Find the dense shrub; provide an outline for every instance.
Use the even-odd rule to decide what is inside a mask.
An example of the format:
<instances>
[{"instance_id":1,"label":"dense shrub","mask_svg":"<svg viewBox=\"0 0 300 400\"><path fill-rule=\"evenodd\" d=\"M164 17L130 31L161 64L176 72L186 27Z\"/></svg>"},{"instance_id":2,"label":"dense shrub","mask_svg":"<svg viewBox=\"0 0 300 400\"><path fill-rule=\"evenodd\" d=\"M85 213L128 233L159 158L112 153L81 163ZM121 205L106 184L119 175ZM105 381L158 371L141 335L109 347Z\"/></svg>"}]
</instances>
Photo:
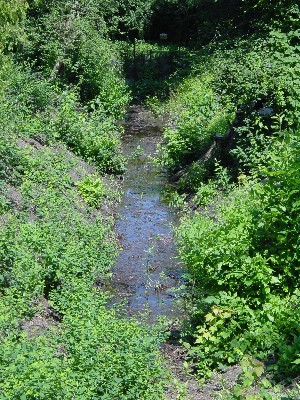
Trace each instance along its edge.
<instances>
[{"instance_id":1,"label":"dense shrub","mask_svg":"<svg viewBox=\"0 0 300 400\"><path fill-rule=\"evenodd\" d=\"M195 295L198 300L198 308L195 316L198 321L195 346L189 353L199 356L200 373L206 372L207 368L238 361L243 354L251 354L257 357L263 358L283 350L282 343L290 343L298 334L298 326L293 322L298 309L299 272L298 263L299 243L297 234L299 222L298 200L299 178L299 146L297 139L278 140L274 142L271 160L261 172L267 177L265 181L243 178L240 185L230 192L229 196L223 199L217 209L217 214L211 217L199 214L185 220L178 231L182 257L189 267L196 289Z\"/></svg>"},{"instance_id":2,"label":"dense shrub","mask_svg":"<svg viewBox=\"0 0 300 400\"><path fill-rule=\"evenodd\" d=\"M240 167L248 169L259 163L261 152L266 158L271 143L269 139L274 131L289 129L298 130L298 101L299 87L297 78L298 74L298 47L294 45L297 41L297 30L287 33L274 30L262 39L258 37L227 41L207 46L190 56L191 72L190 77L185 79L183 83L176 88L173 97L166 106L167 111L171 113L170 126L165 130L163 150L161 159L162 164L172 171L183 167L191 162L201 158L217 133L224 135L232 124L236 132L234 140L231 144L231 158L225 157L225 162L238 163ZM264 115L263 109L271 110L269 116Z\"/></svg>"},{"instance_id":3,"label":"dense shrub","mask_svg":"<svg viewBox=\"0 0 300 400\"><path fill-rule=\"evenodd\" d=\"M10 50L21 41L24 37L24 32L22 24L26 16L26 12L28 5L26 0L13 0L9 3L5 0L1 0L0 5L0 23L2 27L2 32L0 40L0 53Z\"/></svg>"},{"instance_id":4,"label":"dense shrub","mask_svg":"<svg viewBox=\"0 0 300 400\"><path fill-rule=\"evenodd\" d=\"M0 335L1 339L0 362L0 397L4 399L41 399L45 398L86 399L163 399L166 374L158 352L161 336L133 320L126 320L116 316L116 312L107 306L108 296L95 284L109 279L118 249L114 235L112 218L101 216L100 207L110 210L115 184L102 174L123 171L123 159L119 152L121 130L114 122L122 116L129 99L117 50L105 36L105 28L95 27L100 21L90 11L98 2L79 2L80 13L74 20L71 6L78 2L30 2L27 36L20 52L5 56L1 52L0 77L0 159L0 225ZM26 14L17 8L14 15L3 14L3 2L0 2L0 19L11 22L9 36L0 42L0 52L18 44L23 30L17 23ZM87 165L79 156L95 165ZM24 3L15 1L16 6Z\"/></svg>"},{"instance_id":5,"label":"dense shrub","mask_svg":"<svg viewBox=\"0 0 300 400\"><path fill-rule=\"evenodd\" d=\"M55 117L51 119L48 126L49 134L64 142L77 153L84 158L97 165L101 171L117 173L121 172L123 168L121 155L119 149L120 141L119 141L121 130L114 123L114 119L106 115L100 105L99 107L96 100L93 104L94 111L90 114L87 109L80 109L80 105L76 91L64 91L61 95L56 109L56 113Z\"/></svg>"},{"instance_id":6,"label":"dense shrub","mask_svg":"<svg viewBox=\"0 0 300 400\"><path fill-rule=\"evenodd\" d=\"M0 21L4 28L0 40L0 225L0 335L2 342L0 353L0 389L3 399L77 398L82 399L163 399L165 375L157 350L160 337L134 321L117 318L114 311L106 306L107 296L94 284L108 277L117 252L110 218L104 219L98 211L113 193L99 173L123 171L123 162L119 149L120 129L116 125L130 99L121 65L131 48L127 45L122 57L119 45L112 44L109 36L135 38L143 32L154 4L158 13L176 9L175 16L183 24L191 22L177 37L192 37L208 45L181 58L177 64L172 57L166 69L164 53L170 56L172 46L148 45L140 41L136 47L136 58L142 60L147 45L155 62L146 60L141 72L143 82L135 86L138 97L147 93L172 96L165 109L170 117L161 148L161 163L170 173L179 172L179 190L193 192L192 204L197 210L183 219L178 231L181 256L189 268L192 284L190 342L184 343L201 375L211 374L211 369L240 361L250 354L263 360L273 357L272 369L280 377L299 375L300 356L299 333L299 146L297 134L299 130L299 6L290 1L278 1L272 8L264 1L237 1L235 8L222 1L123 1L0 1ZM86 170L74 154L94 164L98 169ZM224 135L227 130L227 137L218 136L220 144L212 142L216 133ZM44 317L51 309L55 317ZM34 323L44 318L44 326ZM178 205L185 200L177 196Z\"/></svg>"},{"instance_id":7,"label":"dense shrub","mask_svg":"<svg viewBox=\"0 0 300 400\"><path fill-rule=\"evenodd\" d=\"M14 132L15 137L32 137L42 143L53 143L58 140L64 142L75 152L91 162L96 164L101 172L118 173L123 170L123 160L119 151L121 128L115 125L115 118L119 118L122 112L121 108L106 110L100 98L96 98L93 102L83 107L79 99L78 90L72 89L62 90L38 74L10 65L5 73L3 71L3 79L7 90L2 94L2 103L0 107L0 115L6 123L3 127L5 134ZM124 104L125 99L119 101Z\"/></svg>"}]
</instances>

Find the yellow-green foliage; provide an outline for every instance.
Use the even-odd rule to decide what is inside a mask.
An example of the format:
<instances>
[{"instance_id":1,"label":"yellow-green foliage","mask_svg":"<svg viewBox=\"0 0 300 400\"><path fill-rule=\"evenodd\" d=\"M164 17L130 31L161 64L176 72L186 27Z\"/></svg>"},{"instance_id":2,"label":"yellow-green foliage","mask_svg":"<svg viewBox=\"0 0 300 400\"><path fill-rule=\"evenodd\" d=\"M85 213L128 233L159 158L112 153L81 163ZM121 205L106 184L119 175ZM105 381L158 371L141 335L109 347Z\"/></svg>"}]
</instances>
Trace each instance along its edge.
<instances>
[{"instance_id":1,"label":"yellow-green foliage","mask_svg":"<svg viewBox=\"0 0 300 400\"><path fill-rule=\"evenodd\" d=\"M26 11L28 7L28 4L26 0L0 0L0 24L1 28L0 47L0 53L4 50L11 49L13 45L16 45L24 36L24 32L22 28L22 22L26 16Z\"/></svg>"},{"instance_id":2,"label":"yellow-green foliage","mask_svg":"<svg viewBox=\"0 0 300 400\"><path fill-rule=\"evenodd\" d=\"M182 168L184 172L179 181L178 189L194 192L193 204L202 208L182 219L178 232L181 257L189 269L193 291L191 297L192 326L189 332L195 338L189 343L185 343L191 357L198 367L200 375L210 374L212 369L239 362L247 353L265 361L268 357L277 360L271 368L278 378L299 374L300 357L299 320L299 200L299 82L299 31L291 26L290 30L278 24L275 30L260 37L218 42L203 48L191 56L190 75L178 86L166 108L170 115L170 122L164 134L164 143L161 148L163 164L172 172ZM203 162L202 156L213 143L213 136L217 133L224 134L232 123L231 139L215 146L213 155L218 161ZM262 115L265 109L272 110L268 117ZM299 17L298 5L292 12Z\"/></svg>"},{"instance_id":3,"label":"yellow-green foliage","mask_svg":"<svg viewBox=\"0 0 300 400\"><path fill-rule=\"evenodd\" d=\"M114 121L121 117L129 99L118 56L112 45L91 25L95 18L90 12L91 2L30 1L29 19L27 29L28 38L22 52L10 56L1 54L0 77L0 219L1 223L0 240L0 397L4 400L54 399L103 400L162 399L165 388L165 371L158 352L161 337L136 321L117 317L115 310L107 307L108 297L96 284L110 278L112 266L117 256L117 247L111 219L103 217L98 211L104 198L108 202L112 192L104 185L99 173L123 171L123 159L119 150L121 129ZM17 35L21 30L18 24L25 15L21 1L0 2L0 19L6 30L0 40L0 53L16 43ZM69 5L79 5L79 13L69 32L66 26L70 13ZM79 156L94 164L95 175L86 175L89 170ZM64 64L64 72L51 73L57 61Z\"/></svg>"},{"instance_id":4,"label":"yellow-green foliage","mask_svg":"<svg viewBox=\"0 0 300 400\"><path fill-rule=\"evenodd\" d=\"M184 79L179 86L167 107L171 115L170 127L167 128L164 133L164 142L161 161L164 166L171 170L182 167L192 161L200 158L212 142L212 140L216 133L224 133L228 127L228 119L231 115L229 110L221 104L214 90L212 83L214 78L210 71L206 71L201 74Z\"/></svg>"},{"instance_id":5,"label":"yellow-green foliage","mask_svg":"<svg viewBox=\"0 0 300 400\"><path fill-rule=\"evenodd\" d=\"M82 180L76 183L79 192L88 205L92 207L99 208L101 205L102 200L106 193L103 183L101 179L95 175L89 175Z\"/></svg>"},{"instance_id":6,"label":"yellow-green foliage","mask_svg":"<svg viewBox=\"0 0 300 400\"><path fill-rule=\"evenodd\" d=\"M91 210L80 201L76 187L71 176L71 171L81 171L80 160L62 145L46 146L36 149L29 144L22 150L15 143L16 138L2 135L0 139L1 171L8 172L0 175L5 194L9 185L14 185L15 192L19 194L18 213L14 207L13 200L6 199L5 207L0 207L1 217L0 250L1 263L0 286L0 332L2 343L0 353L0 396L5 400L56 398L88 400L93 398L114 399L163 399L165 373L158 354L158 337L136 322L118 318L114 310L106 308L107 296L95 286L95 282L110 276L110 269L116 257L117 249L111 223L95 213L91 216ZM78 184L78 188L91 206L96 207L107 192L100 179L89 175ZM43 328L33 323L32 317L42 320L46 305L54 309L59 320L45 319Z\"/></svg>"},{"instance_id":7,"label":"yellow-green foliage","mask_svg":"<svg viewBox=\"0 0 300 400\"><path fill-rule=\"evenodd\" d=\"M298 236L299 212L299 146L298 137L283 139L273 138L273 149L268 162L256 172L265 176L263 183L258 178L241 176L240 185L235 187L216 204L212 215L197 213L183 220L178 232L182 258L189 268L195 290L195 318L198 322L195 333L195 346L190 349L190 354L198 360L200 373L206 373L213 367L220 367L224 364L237 362L244 354L251 354L260 358L265 358L273 354L279 354L278 363L273 367L275 371L285 375L298 372L297 359L299 352L299 328L296 321L299 316L299 243Z\"/></svg>"}]
</instances>

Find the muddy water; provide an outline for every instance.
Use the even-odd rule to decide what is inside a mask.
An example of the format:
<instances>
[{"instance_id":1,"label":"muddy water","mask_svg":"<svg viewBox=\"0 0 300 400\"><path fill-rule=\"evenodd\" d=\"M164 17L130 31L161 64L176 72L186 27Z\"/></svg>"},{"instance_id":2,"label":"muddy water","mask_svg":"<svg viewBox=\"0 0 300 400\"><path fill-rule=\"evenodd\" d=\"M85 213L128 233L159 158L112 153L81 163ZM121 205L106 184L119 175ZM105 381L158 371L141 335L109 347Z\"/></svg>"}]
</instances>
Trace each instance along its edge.
<instances>
[{"instance_id":1,"label":"muddy water","mask_svg":"<svg viewBox=\"0 0 300 400\"><path fill-rule=\"evenodd\" d=\"M124 195L119 210L119 217L117 223L117 231L123 247L113 271L113 281L115 296L114 302L123 302L128 314L138 316L141 312L149 322L154 322L158 316L165 316L172 319L178 316L178 309L176 305L177 289L181 283L181 268L173 238L172 227L176 222L171 210L162 201L162 191L166 181L165 177L154 164L151 160L161 136L161 128L160 123L141 107L134 107L128 112L125 128L125 134L123 138L123 152L129 159L124 179Z\"/></svg>"}]
</instances>

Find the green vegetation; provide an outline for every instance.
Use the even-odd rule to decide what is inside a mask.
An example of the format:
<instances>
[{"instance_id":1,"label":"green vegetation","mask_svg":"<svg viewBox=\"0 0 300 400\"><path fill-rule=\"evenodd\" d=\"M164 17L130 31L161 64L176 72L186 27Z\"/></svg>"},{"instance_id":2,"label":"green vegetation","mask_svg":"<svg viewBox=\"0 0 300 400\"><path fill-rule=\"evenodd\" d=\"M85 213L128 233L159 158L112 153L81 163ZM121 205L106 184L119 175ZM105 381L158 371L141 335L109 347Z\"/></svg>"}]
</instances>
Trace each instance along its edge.
<instances>
[{"instance_id":1,"label":"green vegetation","mask_svg":"<svg viewBox=\"0 0 300 400\"><path fill-rule=\"evenodd\" d=\"M170 116L161 148L160 162L177 180L177 189L187 201L184 207L191 210L183 217L177 233L181 257L189 269L191 292L190 300L191 320L187 327L185 345L199 375L208 377L214 368L221 370L250 356L271 364L266 368L278 380L299 376L299 178L299 93L299 5L278 3L272 13L272 23L264 24L268 14L262 13L261 18L252 20L257 32L245 36L242 29L229 37L225 35L190 53L189 74L182 79L179 70L173 96L162 107L162 112L168 112ZM266 2L256 2L257 10L265 11ZM244 390L231 398L247 398ZM174 203L182 206L183 201L174 196ZM249 25L250 20L243 14L242 22ZM235 9L230 17L235 20Z\"/></svg>"},{"instance_id":2,"label":"green vegetation","mask_svg":"<svg viewBox=\"0 0 300 400\"><path fill-rule=\"evenodd\" d=\"M162 339L161 335L135 321L117 317L115 309L107 307L108 297L101 287L110 276L118 248L113 230L113 219L108 212L118 196L116 184L108 174L124 172L124 160L120 153L120 136L123 129L114 123L122 116L131 98L122 73L121 59L118 49L109 39L108 32L119 30L119 25L133 24L138 14L131 13L132 20L125 20L116 13L115 21L111 21L111 4L94 1L7 2L0 1L0 20L5 29L0 41L0 120L0 225L0 266L0 398L4 400L55 399L161 399L165 390L166 372L159 355L158 346ZM137 2L131 11L144 13L145 5ZM105 218L101 213L101 206L105 206ZM127 11L131 3L124 3ZM119 1L114 4L119 9Z\"/></svg>"},{"instance_id":3,"label":"green vegetation","mask_svg":"<svg viewBox=\"0 0 300 400\"><path fill-rule=\"evenodd\" d=\"M273 382L263 378L265 370L276 381L292 379L300 374L299 196L300 64L300 10L295 1L277 1L271 6L267 0L188 0L109 1L91 0L44 1L36 0L0 0L0 22L3 29L0 40L0 266L0 398L4 400L59 399L141 399L163 399L167 377L158 350L163 335L135 321L117 317L115 310L107 306L108 298L101 286L110 275L117 252L112 216L100 212L103 206L112 207L118 196L112 175L124 172L124 159L120 152L121 127L117 124L132 98L144 99L156 111L169 116L158 161L178 183L173 202L187 210L176 233L181 256L189 271L190 291L188 306L190 310L183 343L198 375L203 378L238 362L242 365L241 383L228 395L231 399L270 398ZM168 32L170 43L149 44L143 38L157 39L162 32ZM255 397L247 391L256 384L261 392ZM133 40L135 44L135 66L133 59Z\"/></svg>"},{"instance_id":4,"label":"green vegetation","mask_svg":"<svg viewBox=\"0 0 300 400\"><path fill-rule=\"evenodd\" d=\"M21 182L14 190L14 201L18 190L21 196L20 212L16 214L8 203L2 215L1 246L2 271L1 276L1 321L0 328L2 333L0 386L3 399L38 398L94 398L153 398L153 391L159 394L161 383L153 384L156 378L161 378L163 373L156 355L156 340L137 323L118 319L113 310L108 311L105 306L106 296L95 287L95 282L104 279L108 275L116 253L116 249L110 222L93 213L80 200L69 173L86 174L75 157L62 147L35 149L28 145L21 153L25 161ZM51 310L55 310L53 318L45 318ZM140 373L140 380L135 380Z\"/></svg>"},{"instance_id":5,"label":"green vegetation","mask_svg":"<svg viewBox=\"0 0 300 400\"><path fill-rule=\"evenodd\" d=\"M81 181L76 183L76 184L81 195L86 201L90 206L99 207L101 204L102 198L104 197L105 193L105 189L103 185L102 180L96 176L88 176L83 180Z\"/></svg>"}]
</instances>

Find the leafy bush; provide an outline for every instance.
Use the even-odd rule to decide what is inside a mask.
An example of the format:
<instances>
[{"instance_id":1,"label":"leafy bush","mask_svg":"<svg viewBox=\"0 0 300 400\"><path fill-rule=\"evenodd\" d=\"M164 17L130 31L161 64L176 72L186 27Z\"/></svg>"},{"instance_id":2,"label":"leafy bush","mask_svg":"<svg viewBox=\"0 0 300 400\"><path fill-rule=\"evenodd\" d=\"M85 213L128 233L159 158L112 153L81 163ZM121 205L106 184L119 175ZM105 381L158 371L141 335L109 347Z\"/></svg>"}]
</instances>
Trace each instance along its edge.
<instances>
[{"instance_id":1,"label":"leafy bush","mask_svg":"<svg viewBox=\"0 0 300 400\"><path fill-rule=\"evenodd\" d=\"M122 116L129 99L116 49L104 35L106 30L104 20L111 10L103 2L39 1L29 2L28 37L15 57L3 56L2 51L17 43L23 29L17 22L23 20L27 3L20 0L9 5L0 0L0 19L5 25L4 37L0 39L0 115L1 119L0 138L0 222L0 335L1 339L0 360L0 385L1 399L122 399L164 399L166 372L158 351L162 336L134 320L126 320L117 316L115 310L107 306L108 296L95 284L109 278L117 253L117 248L111 219L100 214L98 208L105 197L108 203L111 192L98 174L87 175L91 170L77 157L81 156L96 165L99 173L123 171L123 160L119 150L121 129L114 122ZM126 4L124 9L146 10L150 3ZM133 15L122 17L122 22L135 25ZM119 20L110 22L119 26ZM81 200L78 191L88 204Z\"/></svg>"},{"instance_id":2,"label":"leafy bush","mask_svg":"<svg viewBox=\"0 0 300 400\"><path fill-rule=\"evenodd\" d=\"M178 232L181 258L189 270L191 278L191 324L188 333L193 338L184 344L200 375L209 375L213 369L236 363L248 355L264 360L270 357L275 360L272 369L278 379L299 374L299 327L297 322L299 305L299 242L298 238L299 154L299 141L296 133L299 129L298 107L298 50L299 37L297 28L279 24L270 33L234 40L213 43L193 53L190 58L190 74L174 92L173 97L164 107L169 114L169 124L164 133L164 142L161 147L161 164L172 173L180 170L177 190L192 193L193 197L183 194L177 201L178 205L188 199L198 210L183 217ZM219 141L213 144L213 139L216 133L223 134Z\"/></svg>"},{"instance_id":3,"label":"leafy bush","mask_svg":"<svg viewBox=\"0 0 300 400\"><path fill-rule=\"evenodd\" d=\"M81 94L84 99L91 99L96 98L108 115L116 119L121 118L124 107L129 102L129 94L126 89L124 81L121 76L121 62L118 53L113 45L108 41L102 39L95 33L85 35L82 39L79 48L78 60L75 65L78 72L81 89Z\"/></svg>"},{"instance_id":4,"label":"leafy bush","mask_svg":"<svg viewBox=\"0 0 300 400\"><path fill-rule=\"evenodd\" d=\"M202 184L197 183L197 190L193 200L197 206L207 206L212 203L215 199L218 193L218 189L215 182L211 181L210 181L206 184L202 183Z\"/></svg>"},{"instance_id":5,"label":"leafy bush","mask_svg":"<svg viewBox=\"0 0 300 400\"><path fill-rule=\"evenodd\" d=\"M230 157L226 154L218 155L225 166L235 162L235 168L244 168L248 171L259 163L265 162L260 156L268 157L268 153L272 146L272 135L276 132L291 128L297 130L298 124L298 65L297 28L287 33L276 29L262 39L258 36L212 44L194 52L190 57L191 73L174 92L173 99L165 106L170 115L170 126L165 130L162 151L161 163L172 172L200 158L208 148L217 133L224 135L230 126L234 137L228 145L227 151L234 149ZM270 110L270 115L265 117L263 110ZM238 114L234 114L238 108Z\"/></svg>"},{"instance_id":6,"label":"leafy bush","mask_svg":"<svg viewBox=\"0 0 300 400\"><path fill-rule=\"evenodd\" d=\"M22 28L22 23L26 16L26 10L28 6L27 2L24 0L13 0L8 4L6 0L1 0L0 5L0 23L2 27L2 33L0 41L0 54L4 51L10 50L24 38L24 32Z\"/></svg>"},{"instance_id":7,"label":"leafy bush","mask_svg":"<svg viewBox=\"0 0 300 400\"><path fill-rule=\"evenodd\" d=\"M88 205L92 207L98 208L101 206L102 200L105 195L105 189L102 181L99 177L91 175L86 177L83 180L76 183L79 192Z\"/></svg>"},{"instance_id":8,"label":"leafy bush","mask_svg":"<svg viewBox=\"0 0 300 400\"><path fill-rule=\"evenodd\" d=\"M270 162L263 169L263 174L269 178L263 183L250 178L230 192L230 196L217 205L218 213L212 216L198 214L186 219L179 229L179 239L181 247L181 256L188 266L193 280L197 288L198 308L196 315L199 320L195 335L195 345L189 352L197 357L201 374L213 367L219 367L223 364L236 362L245 354L251 354L257 357L263 358L282 350L282 343L288 343L298 332L298 327L293 323L298 307L298 277L300 272L298 266L299 244L297 230L298 223L299 169L298 162L299 146L297 138L277 141Z\"/></svg>"},{"instance_id":9,"label":"leafy bush","mask_svg":"<svg viewBox=\"0 0 300 400\"><path fill-rule=\"evenodd\" d=\"M209 147L216 133L226 131L228 125L227 121L228 113L220 104L211 87L212 77L209 73L204 73L198 77L186 78L180 87L174 102L169 105L171 112L173 111L170 126L164 131L164 143L162 147L162 153L161 162L163 166L168 168L171 172L186 165L200 158Z\"/></svg>"},{"instance_id":10,"label":"leafy bush","mask_svg":"<svg viewBox=\"0 0 300 400\"><path fill-rule=\"evenodd\" d=\"M117 117L116 112L111 111L113 115L109 115L105 112L100 100L96 100L85 107L79 102L78 90L61 90L38 75L12 65L2 74L7 90L3 91L0 112L3 121L7 121L4 128L3 138L8 133L14 132L15 137L32 137L42 143L51 143L60 140L67 144L71 149L84 158L97 165L100 171L117 173L123 170L123 160L120 154L120 144L119 140L121 129L114 125L114 118Z\"/></svg>"},{"instance_id":11,"label":"leafy bush","mask_svg":"<svg viewBox=\"0 0 300 400\"><path fill-rule=\"evenodd\" d=\"M6 135L2 132L0 132L0 179L4 179L8 182L13 182L15 183L20 180L20 178L24 170L26 164L26 160L25 156L16 145L13 141L8 139Z\"/></svg>"},{"instance_id":12,"label":"leafy bush","mask_svg":"<svg viewBox=\"0 0 300 400\"><path fill-rule=\"evenodd\" d=\"M299 229L298 205L299 187L299 62L299 6L289 2L276 4L275 10L268 9L263 2L253 2L253 7L265 18L267 14L274 17L267 28L264 18L259 22L265 31L228 41L225 35L199 50L194 51L190 58L190 75L174 90L173 97L164 107L170 116L161 151L161 163L172 173L180 170L177 190L195 193L191 204L203 207L183 218L178 234L181 255L190 272L192 293L190 307L192 320L189 334L194 338L185 344L200 375L212 374L210 370L238 362L248 355L264 360L271 356L273 361L272 370L278 379L299 374L299 242L297 233ZM215 145L216 151L206 151L213 148L213 137L217 132L223 135ZM231 398L241 398L247 394L242 387L241 393ZM250 13L251 6L244 4L245 14ZM188 197L184 194L177 203ZM221 2L218 6L222 8L226 4Z\"/></svg>"}]
</instances>

